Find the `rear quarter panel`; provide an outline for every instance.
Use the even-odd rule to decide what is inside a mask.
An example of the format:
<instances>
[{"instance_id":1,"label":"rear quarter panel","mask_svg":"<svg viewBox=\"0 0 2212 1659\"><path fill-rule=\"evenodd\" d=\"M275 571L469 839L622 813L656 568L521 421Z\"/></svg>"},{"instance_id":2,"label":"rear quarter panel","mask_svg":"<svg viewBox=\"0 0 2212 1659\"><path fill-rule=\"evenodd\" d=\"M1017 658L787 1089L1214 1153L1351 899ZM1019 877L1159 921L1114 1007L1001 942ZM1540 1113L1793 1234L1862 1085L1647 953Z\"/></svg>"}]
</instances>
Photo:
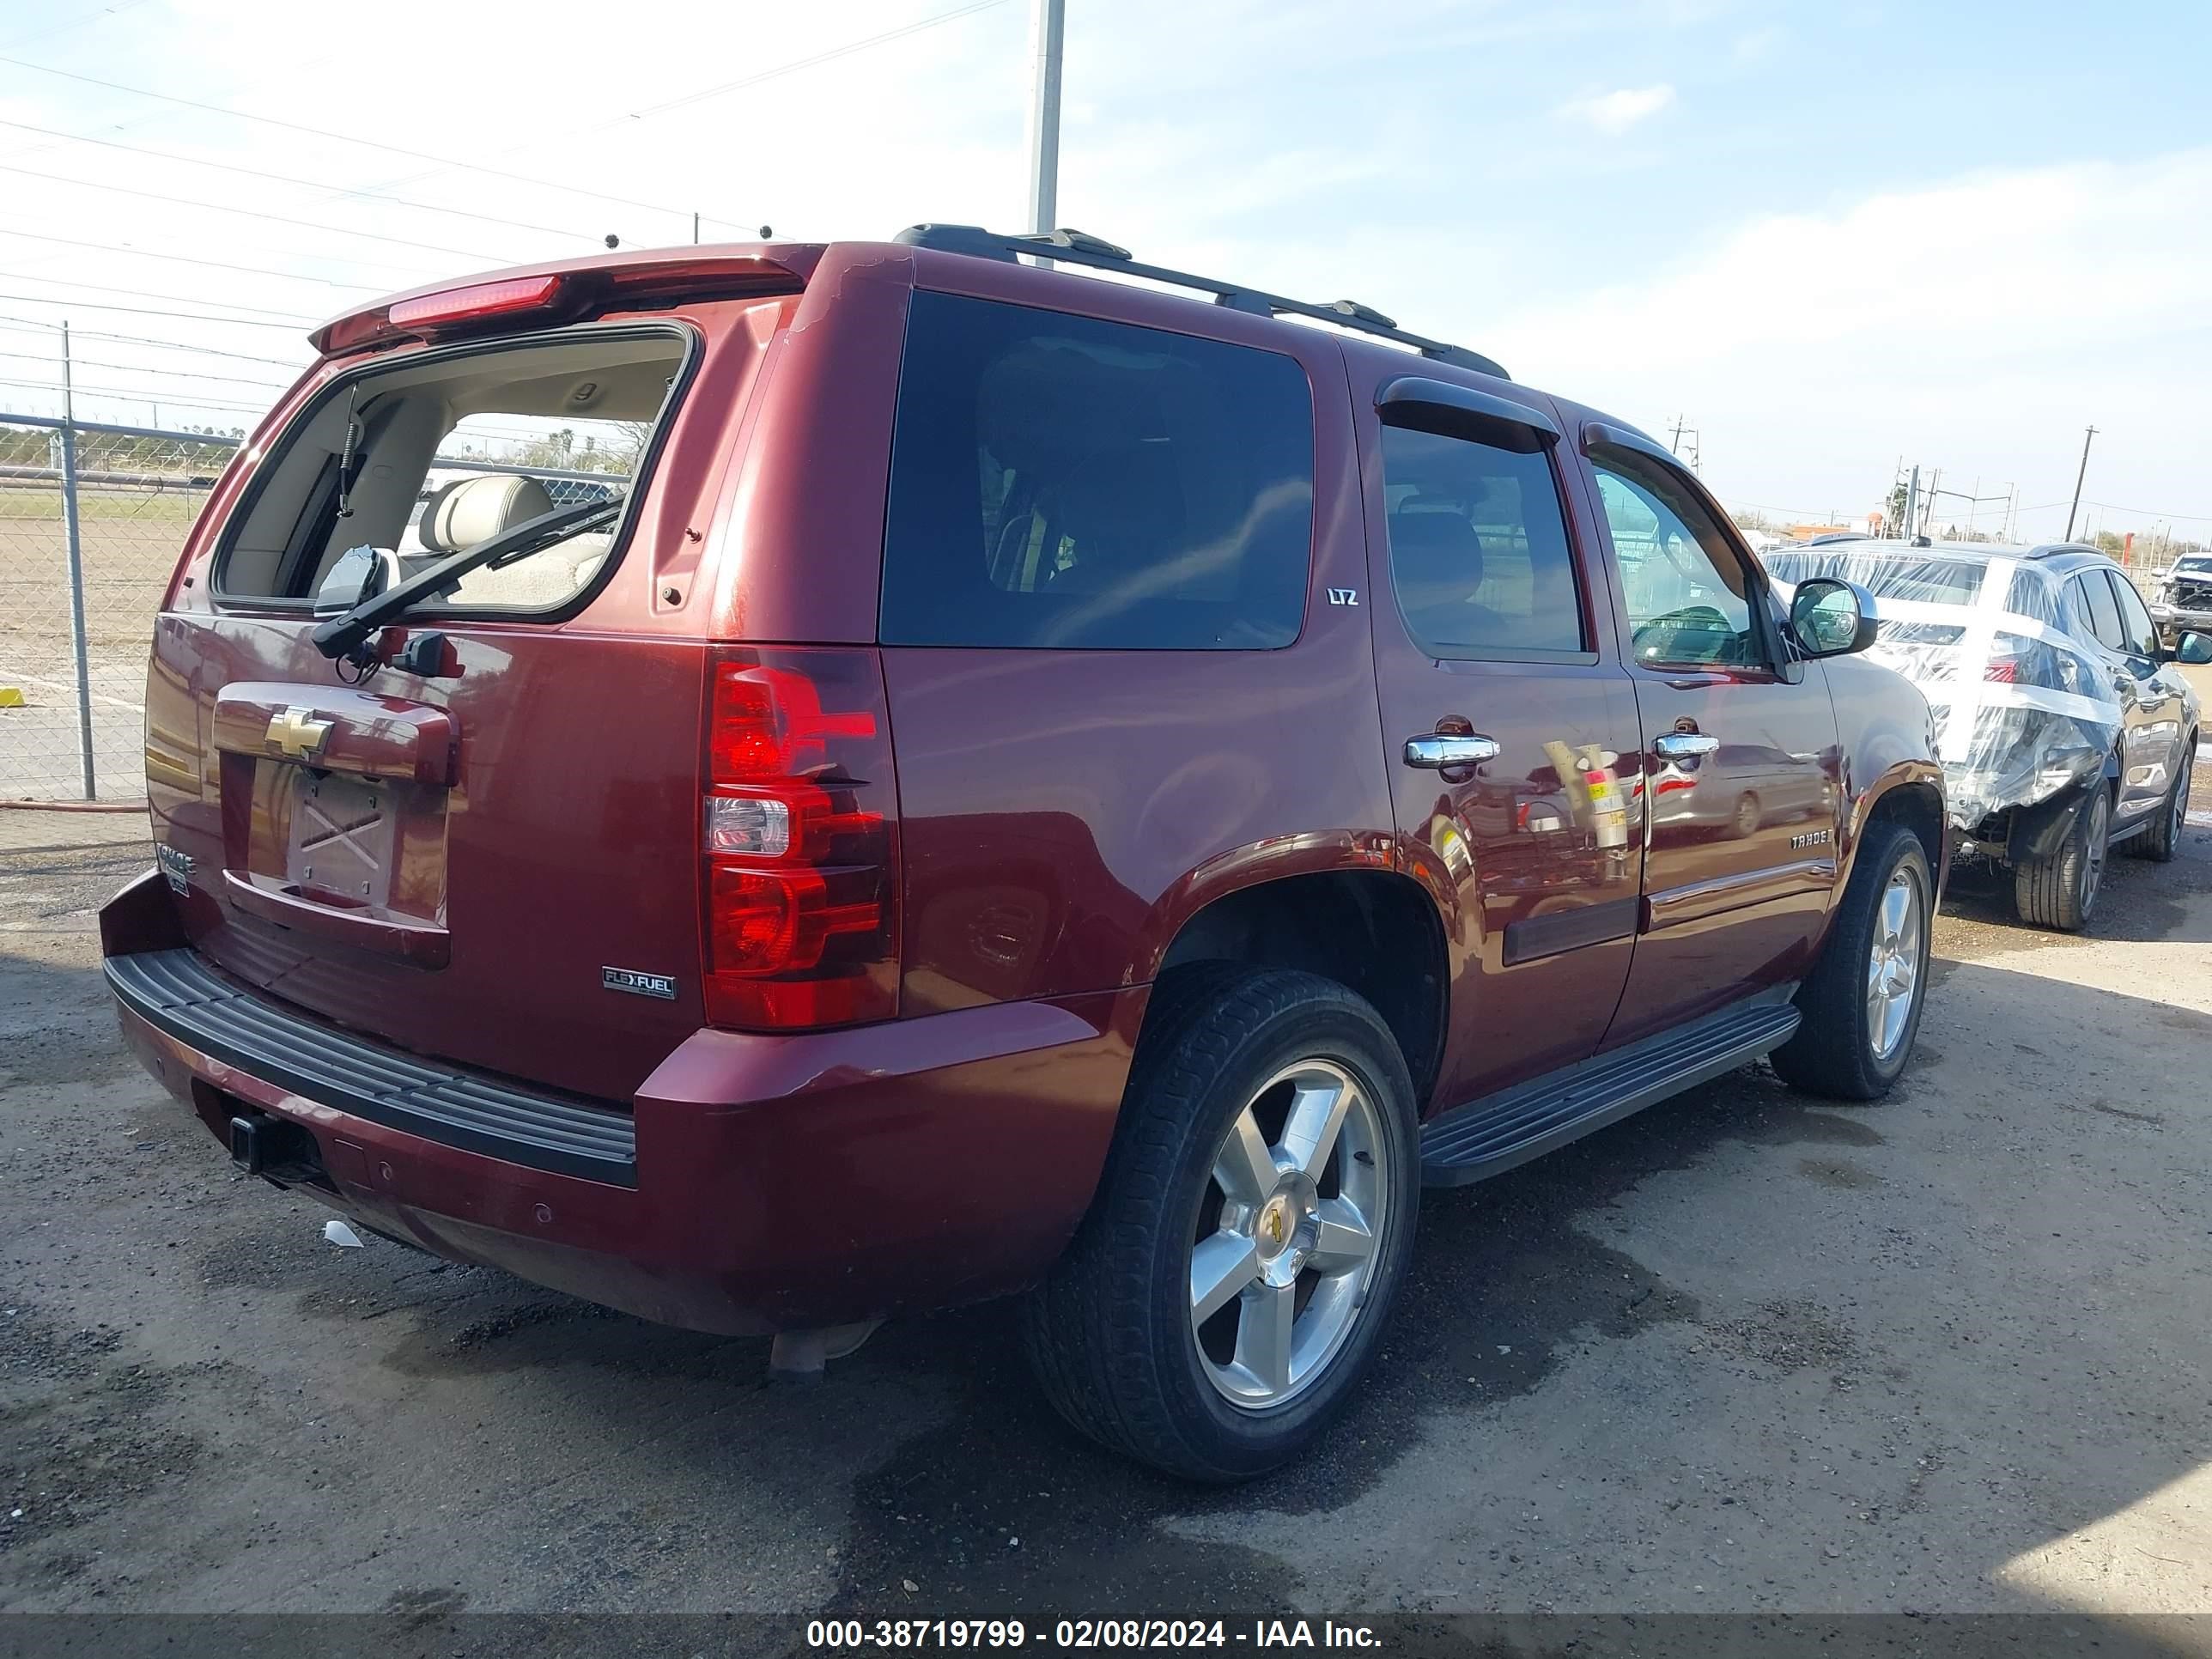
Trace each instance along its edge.
<instances>
[{"instance_id":1,"label":"rear quarter panel","mask_svg":"<svg viewBox=\"0 0 2212 1659\"><path fill-rule=\"evenodd\" d=\"M917 277L925 286L1289 351L1311 384L1317 449L1313 545L1303 629L1294 644L1275 651L1093 651L886 647L883 653L898 768L902 856L903 1014L927 1014L988 1001L1107 989L1149 981L1182 923L1221 893L1275 877L1332 868L1388 866L1391 823L1365 609L1330 605L1326 587L1367 588L1360 490L1341 353L1334 340L1097 280L917 254Z\"/></svg>"}]
</instances>

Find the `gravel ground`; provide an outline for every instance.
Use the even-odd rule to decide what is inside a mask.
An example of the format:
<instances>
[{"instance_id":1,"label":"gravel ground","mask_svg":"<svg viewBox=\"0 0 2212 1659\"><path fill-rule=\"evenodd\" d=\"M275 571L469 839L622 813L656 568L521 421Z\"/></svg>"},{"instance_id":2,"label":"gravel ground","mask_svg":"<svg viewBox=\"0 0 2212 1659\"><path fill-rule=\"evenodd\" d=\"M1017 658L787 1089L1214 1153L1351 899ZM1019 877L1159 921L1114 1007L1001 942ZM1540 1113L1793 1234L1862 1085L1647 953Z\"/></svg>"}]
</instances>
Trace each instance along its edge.
<instances>
[{"instance_id":1,"label":"gravel ground","mask_svg":"<svg viewBox=\"0 0 2212 1659\"><path fill-rule=\"evenodd\" d=\"M0 1606L27 1610L362 1610L427 1632L462 1610L969 1611L1424 1610L2212 1613L2211 1113L2203 1081L2212 1020L2212 836L2196 829L2173 866L2119 859L2094 933L2077 940L2027 933L1988 897L1959 895L1938 927L1936 983L1913 1069L1887 1103L1849 1109L1794 1097L1759 1067L1702 1088L1491 1184L1426 1196L1415 1274L1371 1384L1321 1455L1237 1492L1198 1493L1139 1473L1074 1441L1031 1395L1000 1306L891 1326L816 1391L763 1387L764 1343L672 1332L382 1243L344 1251L323 1243L319 1206L235 1175L213 1140L124 1055L96 973L95 906L145 860L135 822L0 812Z\"/></svg>"}]
</instances>

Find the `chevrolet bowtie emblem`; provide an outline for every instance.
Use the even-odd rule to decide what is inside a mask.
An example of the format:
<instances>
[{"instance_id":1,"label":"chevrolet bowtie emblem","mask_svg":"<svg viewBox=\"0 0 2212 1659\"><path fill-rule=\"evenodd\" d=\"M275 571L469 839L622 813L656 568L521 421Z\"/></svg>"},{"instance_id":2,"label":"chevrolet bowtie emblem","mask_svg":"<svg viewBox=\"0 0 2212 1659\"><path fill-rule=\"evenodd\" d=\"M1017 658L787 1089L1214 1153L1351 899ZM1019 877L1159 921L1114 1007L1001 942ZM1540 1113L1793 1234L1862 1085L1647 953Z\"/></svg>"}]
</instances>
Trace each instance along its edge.
<instances>
[{"instance_id":1,"label":"chevrolet bowtie emblem","mask_svg":"<svg viewBox=\"0 0 2212 1659\"><path fill-rule=\"evenodd\" d=\"M311 709L294 706L270 719L264 740L288 757L299 760L312 757L319 751L331 728L332 721L315 719Z\"/></svg>"}]
</instances>

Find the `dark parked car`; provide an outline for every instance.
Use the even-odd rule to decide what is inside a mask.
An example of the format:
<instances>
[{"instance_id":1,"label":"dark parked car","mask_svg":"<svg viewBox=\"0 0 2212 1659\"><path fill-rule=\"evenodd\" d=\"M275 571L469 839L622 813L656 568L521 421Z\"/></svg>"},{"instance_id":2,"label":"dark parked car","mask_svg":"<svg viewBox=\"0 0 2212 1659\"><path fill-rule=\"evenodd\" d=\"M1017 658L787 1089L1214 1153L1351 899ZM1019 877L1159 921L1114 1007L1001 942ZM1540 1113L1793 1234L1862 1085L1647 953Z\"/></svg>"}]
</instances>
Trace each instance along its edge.
<instances>
[{"instance_id":1,"label":"dark parked car","mask_svg":"<svg viewBox=\"0 0 2212 1659\"><path fill-rule=\"evenodd\" d=\"M2092 920L2111 847L2165 862L2176 855L2185 819L2199 725L2198 698L2170 662L2212 662L2212 638L2185 630L2163 640L2127 574L2097 548L2079 544L1912 544L1863 538L1846 544L1770 550L1765 560L1778 582L1844 579L1862 585L1875 596L1878 637L1871 655L1917 683L1935 708L1959 856L2010 875L2017 914L2034 925L2076 932Z\"/></svg>"},{"instance_id":2,"label":"dark parked car","mask_svg":"<svg viewBox=\"0 0 2212 1659\"><path fill-rule=\"evenodd\" d=\"M891 242L624 252L417 292L340 317L314 335L322 356L225 474L182 557L155 627L146 739L158 866L102 912L106 969L129 1041L248 1170L309 1193L376 1232L671 1323L775 1335L778 1364L810 1370L889 1314L1015 1293L1042 1386L1079 1429L1155 1465L1203 1480L1249 1477L1310 1441L1365 1368L1407 1265L1422 1184L1476 1181L1765 1053L1793 1083L1848 1099L1886 1091L1913 1046L1945 842L1942 781L1921 695L1854 653L1872 637L1851 586L1807 581L1786 611L1719 507L1648 437L1352 305L1314 306L1154 269L1083 236L1026 240L923 226ZM428 562L391 556L454 418L568 423L580 407L646 441L627 488L563 505L526 472L453 480L421 513ZM1724 744L1757 757L1759 811L1726 766L1718 811L1644 815L1646 780L1693 798ZM1149 276L1218 302L1084 275L1086 267Z\"/></svg>"}]
</instances>

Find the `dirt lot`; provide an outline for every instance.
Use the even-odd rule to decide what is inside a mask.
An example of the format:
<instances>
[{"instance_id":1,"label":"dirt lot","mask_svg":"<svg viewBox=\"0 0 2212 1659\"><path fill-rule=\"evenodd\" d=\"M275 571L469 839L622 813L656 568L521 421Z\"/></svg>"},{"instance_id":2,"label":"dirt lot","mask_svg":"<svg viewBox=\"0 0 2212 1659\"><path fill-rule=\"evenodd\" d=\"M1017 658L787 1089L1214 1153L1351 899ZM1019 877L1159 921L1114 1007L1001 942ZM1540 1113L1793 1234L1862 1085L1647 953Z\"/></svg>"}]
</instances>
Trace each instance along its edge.
<instances>
[{"instance_id":1,"label":"dirt lot","mask_svg":"<svg viewBox=\"0 0 2212 1659\"><path fill-rule=\"evenodd\" d=\"M75 663L67 581L67 554L58 495L52 490L0 487L0 685L21 692L22 707L0 708L0 799L71 799L82 796ZM147 647L154 615L205 492L181 489L161 491L84 490L79 545L85 574L87 651L97 792L108 799L143 795L143 726ZM4 433L0 433L0 459L9 453Z\"/></svg>"},{"instance_id":2,"label":"dirt lot","mask_svg":"<svg viewBox=\"0 0 2212 1659\"><path fill-rule=\"evenodd\" d=\"M128 821L89 846L88 821L0 812L0 1606L43 1610L384 1610L428 1632L462 1609L1139 1611L1210 1609L2212 1611L2212 836L2197 828L2174 866L2120 860L2093 937L2031 934L1969 895L1942 922L1936 984L1914 1069L1887 1103L1848 1110L1793 1097L1759 1067L1699 1090L1490 1185L1426 1197L1415 1277L1373 1382L1321 1457L1240 1492L1201 1494L1139 1474L1072 1439L1030 1395L1001 1307L893 1326L814 1392L765 1389L763 1344L666 1331L379 1242L356 1252L326 1245L318 1205L234 1175L216 1146L120 1052L97 975L93 908L145 858Z\"/></svg>"}]
</instances>

